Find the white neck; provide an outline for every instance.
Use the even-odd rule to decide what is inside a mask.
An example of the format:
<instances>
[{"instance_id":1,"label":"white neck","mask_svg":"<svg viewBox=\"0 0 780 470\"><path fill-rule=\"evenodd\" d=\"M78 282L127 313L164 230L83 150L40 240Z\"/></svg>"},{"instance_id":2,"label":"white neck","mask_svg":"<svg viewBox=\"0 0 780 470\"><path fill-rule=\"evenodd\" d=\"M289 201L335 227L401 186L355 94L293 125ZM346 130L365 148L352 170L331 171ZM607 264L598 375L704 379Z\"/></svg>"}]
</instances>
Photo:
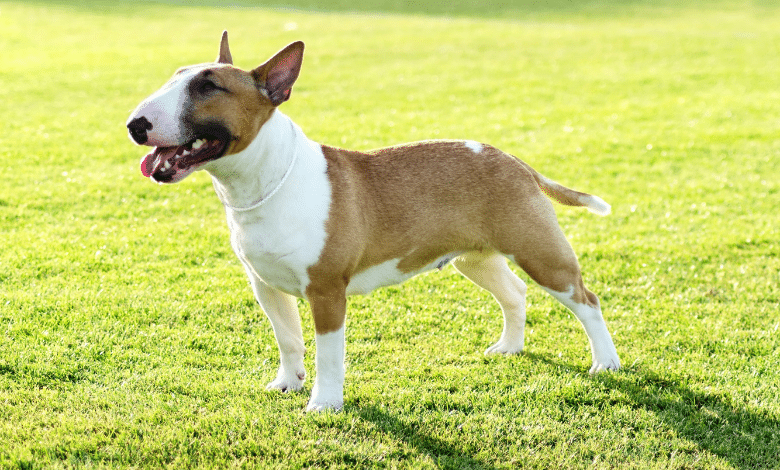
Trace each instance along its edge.
<instances>
[{"instance_id":1,"label":"white neck","mask_svg":"<svg viewBox=\"0 0 780 470\"><path fill-rule=\"evenodd\" d=\"M203 167L211 174L214 187L219 198L228 209L239 212L249 211L260 207L281 189L295 164L300 151L297 147L303 143L300 139L305 137L302 132L289 118L276 109L246 149L236 154L220 158Z\"/></svg>"}]
</instances>

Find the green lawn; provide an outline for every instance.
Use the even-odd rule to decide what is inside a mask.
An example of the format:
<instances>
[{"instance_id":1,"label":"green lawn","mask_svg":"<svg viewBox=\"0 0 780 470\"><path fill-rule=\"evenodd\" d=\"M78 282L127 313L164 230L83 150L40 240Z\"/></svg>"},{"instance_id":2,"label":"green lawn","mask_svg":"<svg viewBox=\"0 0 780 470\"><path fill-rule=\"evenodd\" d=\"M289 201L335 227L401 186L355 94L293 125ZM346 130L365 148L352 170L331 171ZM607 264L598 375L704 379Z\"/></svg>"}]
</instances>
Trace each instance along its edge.
<instances>
[{"instance_id":1,"label":"green lawn","mask_svg":"<svg viewBox=\"0 0 780 470\"><path fill-rule=\"evenodd\" d=\"M233 8L217 7L221 2L53 2L0 0L0 172L0 468L320 467L437 468L779 468L780 436L780 8L770 1L628 1L435 1L313 2L242 2ZM468 138L497 145L565 185L597 194L612 204L614 214L602 219L582 210L558 206L559 219L580 257L586 283L599 295L624 366L621 372L589 377L590 357L584 332L571 314L535 286L530 286L525 355L487 358L481 354L501 333L500 311L492 299L449 268L348 302L346 408L339 414L305 415L307 393L271 394L263 388L275 376L278 357L270 325L254 301L242 268L230 250L223 212L205 172L174 186L156 186L141 176L138 162L144 151L129 142L123 125L131 110L181 66L215 59L221 30L229 29L235 64L251 68L288 43L301 38L308 45L304 69L285 111L315 140L359 150L426 138ZM301 301L309 376L313 376L313 328L307 304Z\"/></svg>"}]
</instances>

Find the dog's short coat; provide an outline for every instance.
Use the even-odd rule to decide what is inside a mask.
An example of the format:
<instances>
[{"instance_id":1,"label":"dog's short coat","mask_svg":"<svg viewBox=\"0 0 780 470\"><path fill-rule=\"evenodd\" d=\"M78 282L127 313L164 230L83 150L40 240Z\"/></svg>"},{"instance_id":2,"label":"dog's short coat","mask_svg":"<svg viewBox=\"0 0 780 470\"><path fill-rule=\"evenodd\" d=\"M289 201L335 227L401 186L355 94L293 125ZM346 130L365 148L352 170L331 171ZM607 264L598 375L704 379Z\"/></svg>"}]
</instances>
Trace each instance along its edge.
<instances>
[{"instance_id":1,"label":"dog's short coat","mask_svg":"<svg viewBox=\"0 0 780 470\"><path fill-rule=\"evenodd\" d=\"M317 144L276 107L288 100L302 64L304 43L292 43L256 69L245 72L233 66L225 31L216 62L181 68L166 85L141 103L127 121L131 139L154 148L140 163L143 174L160 183L174 183L200 168L211 174L216 193L225 206L232 247L246 269L256 298L271 321L280 351L279 374L267 387L284 391L301 389L305 380L303 336L295 296L310 301L316 332L316 377L307 410L340 409L343 405L345 296L366 293L452 262L461 273L493 294L503 310L504 324L502 336L486 353L517 353L523 350L526 284L507 267L507 257L578 317L590 340L593 361L591 373L620 367L618 355L603 319L598 298L584 286L576 256L561 231L548 196L566 205L583 206L603 216L611 207L598 197L570 190L541 175L524 162L493 147L472 141L425 141L363 153Z\"/></svg>"}]
</instances>

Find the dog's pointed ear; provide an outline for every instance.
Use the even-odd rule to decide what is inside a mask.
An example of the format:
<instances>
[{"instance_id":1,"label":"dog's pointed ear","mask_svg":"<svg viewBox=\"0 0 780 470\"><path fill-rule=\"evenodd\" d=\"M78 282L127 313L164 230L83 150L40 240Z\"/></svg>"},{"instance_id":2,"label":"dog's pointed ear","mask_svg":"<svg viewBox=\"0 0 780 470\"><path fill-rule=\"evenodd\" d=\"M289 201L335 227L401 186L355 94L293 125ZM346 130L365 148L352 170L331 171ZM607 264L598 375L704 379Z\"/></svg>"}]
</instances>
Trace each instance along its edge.
<instances>
[{"instance_id":1,"label":"dog's pointed ear","mask_svg":"<svg viewBox=\"0 0 780 470\"><path fill-rule=\"evenodd\" d=\"M233 64L232 56L229 49L228 38L228 32L225 30L222 35L220 46L219 54L216 60L217 63L228 64Z\"/></svg>"},{"instance_id":2,"label":"dog's pointed ear","mask_svg":"<svg viewBox=\"0 0 780 470\"><path fill-rule=\"evenodd\" d=\"M275 55L265 63L252 71L252 75L258 87L265 91L272 104L276 107L289 99L292 87L298 77L302 65L304 46L303 42L299 41L290 44Z\"/></svg>"}]
</instances>

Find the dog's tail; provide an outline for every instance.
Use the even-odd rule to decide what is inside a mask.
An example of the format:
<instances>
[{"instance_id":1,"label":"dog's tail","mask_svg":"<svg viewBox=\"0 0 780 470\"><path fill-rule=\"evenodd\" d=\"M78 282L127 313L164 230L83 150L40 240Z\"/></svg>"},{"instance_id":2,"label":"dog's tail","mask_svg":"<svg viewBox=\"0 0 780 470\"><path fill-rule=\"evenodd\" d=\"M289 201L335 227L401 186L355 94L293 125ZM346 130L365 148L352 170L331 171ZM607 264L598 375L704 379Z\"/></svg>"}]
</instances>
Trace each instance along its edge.
<instances>
[{"instance_id":1,"label":"dog's tail","mask_svg":"<svg viewBox=\"0 0 780 470\"><path fill-rule=\"evenodd\" d=\"M581 206L598 215L605 216L611 213L611 206L598 196L576 191L566 187L542 175L526 164L525 166L530 170L541 190L550 198L562 204L572 206Z\"/></svg>"}]
</instances>

